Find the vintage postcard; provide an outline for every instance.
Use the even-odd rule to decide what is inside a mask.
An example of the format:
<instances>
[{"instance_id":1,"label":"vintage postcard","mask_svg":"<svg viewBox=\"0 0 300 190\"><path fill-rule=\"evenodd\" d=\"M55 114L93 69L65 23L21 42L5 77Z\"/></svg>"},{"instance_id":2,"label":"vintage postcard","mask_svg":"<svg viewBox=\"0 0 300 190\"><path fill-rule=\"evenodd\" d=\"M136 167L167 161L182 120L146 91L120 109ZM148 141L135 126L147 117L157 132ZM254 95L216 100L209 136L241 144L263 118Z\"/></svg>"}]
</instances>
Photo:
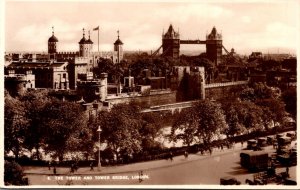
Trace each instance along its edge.
<instances>
[{"instance_id":1,"label":"vintage postcard","mask_svg":"<svg viewBox=\"0 0 300 190\"><path fill-rule=\"evenodd\" d=\"M22 1L5 0L3 4L2 46L3 96L2 145L1 153L3 157L1 186L5 188L18 187L79 187L174 188L299 188L299 180L297 160L297 58L299 51L299 12L300 4L298 0L216 1L193 0L185 1Z\"/></svg>"}]
</instances>

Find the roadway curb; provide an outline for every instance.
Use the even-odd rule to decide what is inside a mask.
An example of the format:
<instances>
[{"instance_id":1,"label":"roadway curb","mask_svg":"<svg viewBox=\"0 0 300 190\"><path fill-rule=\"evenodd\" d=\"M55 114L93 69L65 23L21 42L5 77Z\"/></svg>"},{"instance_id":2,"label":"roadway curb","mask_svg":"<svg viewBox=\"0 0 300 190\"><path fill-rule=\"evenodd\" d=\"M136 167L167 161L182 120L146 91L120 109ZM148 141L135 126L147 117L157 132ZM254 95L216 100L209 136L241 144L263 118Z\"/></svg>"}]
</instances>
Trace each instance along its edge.
<instances>
[{"instance_id":1,"label":"roadway curb","mask_svg":"<svg viewBox=\"0 0 300 190\"><path fill-rule=\"evenodd\" d=\"M32 172L24 172L25 175L45 175L50 176L69 175L77 176L86 175L107 175L116 174L131 173L135 172L146 171L155 170L163 168L167 168L178 165L182 165L197 161L216 157L222 155L231 154L229 153L239 152L243 150L241 149L236 149L229 149L232 151L226 151L226 148L224 151L216 152L219 154L214 154L210 155L206 154L205 155L197 154L189 154L191 155L198 156L199 158L188 160L184 162L172 161L172 163L163 166L151 167L143 169L135 169L123 171L110 171L112 172L106 171L108 172L102 171L90 173L79 173L81 172L76 173L72 173L68 172L59 174L52 174L54 173L49 174ZM181 156L183 155L179 156L174 157L174 158L183 157Z\"/></svg>"}]
</instances>

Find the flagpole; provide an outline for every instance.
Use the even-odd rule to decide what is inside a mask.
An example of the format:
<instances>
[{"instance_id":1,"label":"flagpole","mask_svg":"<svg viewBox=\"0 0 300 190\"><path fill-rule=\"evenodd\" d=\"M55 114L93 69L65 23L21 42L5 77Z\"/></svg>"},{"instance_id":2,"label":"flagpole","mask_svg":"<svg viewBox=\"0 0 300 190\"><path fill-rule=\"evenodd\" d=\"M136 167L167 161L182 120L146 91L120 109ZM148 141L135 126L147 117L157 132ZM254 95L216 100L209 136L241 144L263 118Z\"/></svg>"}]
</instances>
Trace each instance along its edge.
<instances>
[{"instance_id":1,"label":"flagpole","mask_svg":"<svg viewBox=\"0 0 300 190\"><path fill-rule=\"evenodd\" d=\"M99 54L99 28L98 28L98 54ZM98 26L99 27L99 26Z\"/></svg>"}]
</instances>

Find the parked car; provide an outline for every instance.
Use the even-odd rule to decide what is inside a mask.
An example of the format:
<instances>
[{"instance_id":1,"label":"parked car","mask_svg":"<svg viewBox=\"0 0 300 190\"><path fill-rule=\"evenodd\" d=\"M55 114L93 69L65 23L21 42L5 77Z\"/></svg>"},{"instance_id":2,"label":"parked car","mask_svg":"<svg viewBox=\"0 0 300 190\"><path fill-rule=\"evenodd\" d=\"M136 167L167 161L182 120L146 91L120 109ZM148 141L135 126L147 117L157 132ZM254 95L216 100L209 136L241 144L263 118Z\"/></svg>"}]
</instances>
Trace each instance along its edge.
<instances>
[{"instance_id":1,"label":"parked car","mask_svg":"<svg viewBox=\"0 0 300 190\"><path fill-rule=\"evenodd\" d=\"M220 178L220 185L239 185L242 183L236 179L236 178L228 176L229 177L226 177Z\"/></svg>"},{"instance_id":2,"label":"parked car","mask_svg":"<svg viewBox=\"0 0 300 190\"><path fill-rule=\"evenodd\" d=\"M261 137L262 138L258 138L258 142L257 143L258 147L266 147L267 145L267 138Z\"/></svg>"},{"instance_id":3,"label":"parked car","mask_svg":"<svg viewBox=\"0 0 300 190\"><path fill-rule=\"evenodd\" d=\"M267 144L270 145L274 145L272 144L276 142L276 141L274 137L272 136L268 136L267 139Z\"/></svg>"},{"instance_id":4,"label":"parked car","mask_svg":"<svg viewBox=\"0 0 300 190\"><path fill-rule=\"evenodd\" d=\"M265 170L268 168L269 162L270 160L267 152L263 151L247 151L240 153L240 160L241 166L247 169L251 172Z\"/></svg>"},{"instance_id":5,"label":"parked car","mask_svg":"<svg viewBox=\"0 0 300 190\"><path fill-rule=\"evenodd\" d=\"M257 141L253 139L249 140L247 142L247 148L248 150L252 150L256 148L257 146Z\"/></svg>"},{"instance_id":6,"label":"parked car","mask_svg":"<svg viewBox=\"0 0 300 190\"><path fill-rule=\"evenodd\" d=\"M294 140L296 140L296 133L294 132L289 132L285 135L290 138L291 138L292 142Z\"/></svg>"}]
</instances>

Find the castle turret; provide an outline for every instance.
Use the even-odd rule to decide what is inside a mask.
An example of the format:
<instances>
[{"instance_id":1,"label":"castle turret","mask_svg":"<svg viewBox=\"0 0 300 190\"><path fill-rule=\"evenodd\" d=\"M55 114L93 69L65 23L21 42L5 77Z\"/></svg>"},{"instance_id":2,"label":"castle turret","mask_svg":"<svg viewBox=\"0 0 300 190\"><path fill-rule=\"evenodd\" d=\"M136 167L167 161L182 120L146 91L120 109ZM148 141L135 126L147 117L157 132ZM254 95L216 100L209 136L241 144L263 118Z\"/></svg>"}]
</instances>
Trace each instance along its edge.
<instances>
[{"instance_id":1,"label":"castle turret","mask_svg":"<svg viewBox=\"0 0 300 190\"><path fill-rule=\"evenodd\" d=\"M114 50L115 56L113 58L113 62L116 63L120 63L120 62L123 58L123 42L120 40L119 35L119 30L117 31L118 35L118 39L115 41L114 46Z\"/></svg>"},{"instance_id":2,"label":"castle turret","mask_svg":"<svg viewBox=\"0 0 300 190\"><path fill-rule=\"evenodd\" d=\"M218 34L217 31L215 27L214 26L210 34L206 36L206 53L209 60L213 62L215 66L217 66L221 63L222 55L222 36L219 32Z\"/></svg>"},{"instance_id":3,"label":"castle turret","mask_svg":"<svg viewBox=\"0 0 300 190\"><path fill-rule=\"evenodd\" d=\"M57 47L58 39L55 37L54 32L54 27L52 27L52 35L48 40L48 49L49 59L56 59Z\"/></svg>"},{"instance_id":4,"label":"castle turret","mask_svg":"<svg viewBox=\"0 0 300 190\"><path fill-rule=\"evenodd\" d=\"M89 37L88 41L85 37L85 30L83 27L83 35L82 39L79 42L79 56L82 57L89 57L91 53L92 49L93 43L90 38L90 34Z\"/></svg>"},{"instance_id":5,"label":"castle turret","mask_svg":"<svg viewBox=\"0 0 300 190\"><path fill-rule=\"evenodd\" d=\"M180 40L179 32L175 32L175 31L173 28L172 23L169 27L168 31L164 34L162 36L162 40L163 56L170 57L175 59L179 59Z\"/></svg>"},{"instance_id":6,"label":"castle turret","mask_svg":"<svg viewBox=\"0 0 300 190\"><path fill-rule=\"evenodd\" d=\"M105 101L105 100L107 97L107 77L108 77L107 73L101 73L100 76L100 88L99 92L100 90L99 96L100 94L100 101Z\"/></svg>"}]
</instances>

